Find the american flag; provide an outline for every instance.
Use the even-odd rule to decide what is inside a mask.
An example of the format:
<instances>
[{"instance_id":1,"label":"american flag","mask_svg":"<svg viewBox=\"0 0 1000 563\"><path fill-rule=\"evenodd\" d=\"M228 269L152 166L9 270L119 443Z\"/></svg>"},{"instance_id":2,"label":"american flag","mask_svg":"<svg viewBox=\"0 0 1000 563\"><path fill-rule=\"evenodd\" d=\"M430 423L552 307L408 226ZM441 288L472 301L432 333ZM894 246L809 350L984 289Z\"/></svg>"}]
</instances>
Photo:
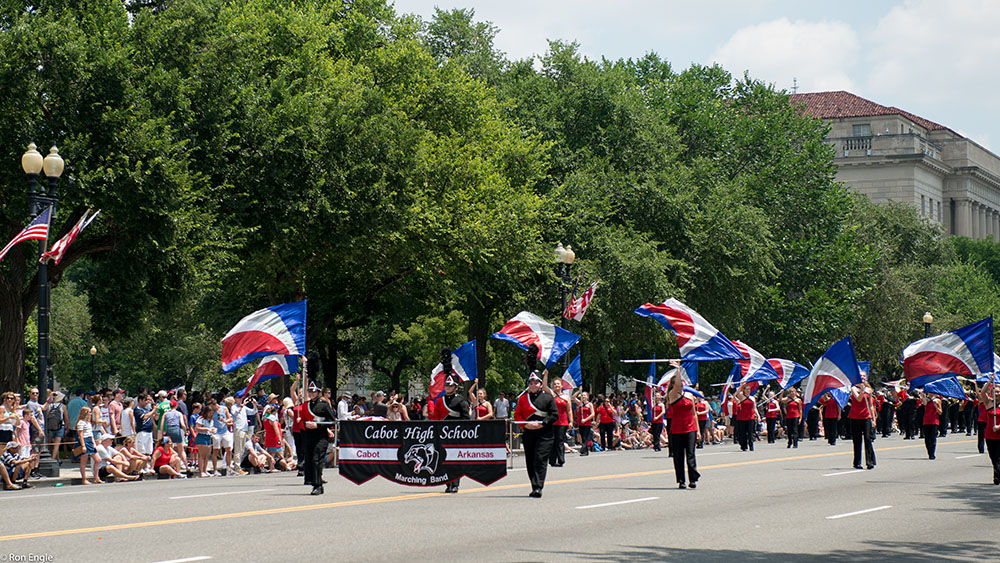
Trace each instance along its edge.
<instances>
[{"instance_id":1,"label":"american flag","mask_svg":"<svg viewBox=\"0 0 1000 563\"><path fill-rule=\"evenodd\" d=\"M63 237L51 246L51 248L40 257L39 262L44 262L48 260L54 260L55 264L59 264L65 253L68 247L75 239L97 216L101 212L99 210L88 218L90 210L88 209L69 232Z\"/></svg>"},{"instance_id":2,"label":"american flag","mask_svg":"<svg viewBox=\"0 0 1000 563\"><path fill-rule=\"evenodd\" d=\"M562 317L578 321L581 321L594 295L594 293L599 282L595 280L580 297L572 300L568 303Z\"/></svg>"},{"instance_id":3,"label":"american flag","mask_svg":"<svg viewBox=\"0 0 1000 563\"><path fill-rule=\"evenodd\" d=\"M41 213L5 246L0 253L0 260L2 260L12 247L21 242L28 240L40 240L45 241L47 238L52 209L51 206Z\"/></svg>"}]
</instances>

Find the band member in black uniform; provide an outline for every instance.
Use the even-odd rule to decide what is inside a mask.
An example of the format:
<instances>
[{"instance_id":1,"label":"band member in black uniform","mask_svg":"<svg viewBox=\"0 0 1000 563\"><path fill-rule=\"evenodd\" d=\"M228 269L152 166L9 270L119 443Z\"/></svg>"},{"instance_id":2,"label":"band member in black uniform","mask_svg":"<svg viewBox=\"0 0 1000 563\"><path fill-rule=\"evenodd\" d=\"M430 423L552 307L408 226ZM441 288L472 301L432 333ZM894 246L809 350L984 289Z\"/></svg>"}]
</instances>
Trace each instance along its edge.
<instances>
[{"instance_id":1,"label":"band member in black uniform","mask_svg":"<svg viewBox=\"0 0 1000 563\"><path fill-rule=\"evenodd\" d=\"M547 470L547 466L554 441L554 423L558 417L558 410L552 396L542 389L542 380L537 371L532 371L528 379L528 389L519 398L514 414L514 420L523 428L522 441L524 447L526 467L532 490L529 496L536 498L541 498Z\"/></svg>"},{"instance_id":2,"label":"band member in black uniform","mask_svg":"<svg viewBox=\"0 0 1000 563\"><path fill-rule=\"evenodd\" d=\"M449 373L445 379L445 394L435 399L434 420L462 420L470 418L470 401L464 396L458 393L461 381L454 373ZM450 349L445 348L441 350L441 365L446 367L450 370L452 353ZM445 493L457 493L459 489L460 477L447 483Z\"/></svg>"},{"instance_id":3,"label":"band member in black uniform","mask_svg":"<svg viewBox=\"0 0 1000 563\"><path fill-rule=\"evenodd\" d=\"M302 412L302 421L303 449L306 464L305 471L305 484L313 487L310 495L320 495L324 493L323 484L323 469L326 463L329 440L328 432L336 420L336 415L330 403L320 397L320 389L314 382L308 385L308 401L305 408Z\"/></svg>"}]
</instances>

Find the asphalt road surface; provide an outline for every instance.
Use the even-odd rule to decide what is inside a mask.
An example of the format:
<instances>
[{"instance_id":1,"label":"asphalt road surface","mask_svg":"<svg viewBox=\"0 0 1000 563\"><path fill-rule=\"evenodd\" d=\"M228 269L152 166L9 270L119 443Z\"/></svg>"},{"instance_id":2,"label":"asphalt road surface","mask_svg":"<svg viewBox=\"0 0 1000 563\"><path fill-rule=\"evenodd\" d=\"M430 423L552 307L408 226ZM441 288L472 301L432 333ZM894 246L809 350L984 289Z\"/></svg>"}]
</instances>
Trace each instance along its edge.
<instances>
[{"instance_id":1,"label":"asphalt road surface","mask_svg":"<svg viewBox=\"0 0 1000 563\"><path fill-rule=\"evenodd\" d=\"M696 490L678 490L668 454L648 451L598 453L585 458L569 454L565 468L550 468L543 498L533 500L520 456L506 478L486 488L464 478L459 495L442 494L443 486L427 489L400 486L378 478L358 487L328 470L325 495L313 497L293 474L282 474L64 487L0 493L0 561L160 562L165 561L566 561L884 561L1000 561L1000 486L993 486L988 457L977 453L974 438L952 434L939 441L936 461L927 460L922 441L905 441L897 436L876 441L878 465L873 471L853 471L850 441L831 447L823 440L802 442L798 449L758 442L756 452L742 452L732 444L710 446L697 452L702 478Z\"/></svg>"}]
</instances>

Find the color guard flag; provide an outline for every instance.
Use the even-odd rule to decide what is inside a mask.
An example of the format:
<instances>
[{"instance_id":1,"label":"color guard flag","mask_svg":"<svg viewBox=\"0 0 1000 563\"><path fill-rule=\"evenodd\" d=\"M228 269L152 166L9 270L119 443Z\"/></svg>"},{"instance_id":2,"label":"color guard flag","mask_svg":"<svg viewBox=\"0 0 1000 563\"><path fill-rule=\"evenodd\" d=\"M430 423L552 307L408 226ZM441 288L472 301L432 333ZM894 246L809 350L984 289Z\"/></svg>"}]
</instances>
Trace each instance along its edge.
<instances>
[{"instance_id":1,"label":"color guard flag","mask_svg":"<svg viewBox=\"0 0 1000 563\"><path fill-rule=\"evenodd\" d=\"M449 373L455 374L462 381L476 380L478 372L475 340L471 340L452 351L450 372L445 370L442 363L438 363L432 372L428 392L431 397L435 399L444 393L445 380Z\"/></svg>"},{"instance_id":2,"label":"color guard flag","mask_svg":"<svg viewBox=\"0 0 1000 563\"><path fill-rule=\"evenodd\" d=\"M802 412L807 412L824 393L840 390L849 394L851 386L860 383L862 380L851 337L848 336L834 344L818 359L806 380L803 395L804 408ZM838 393L833 393L836 398Z\"/></svg>"},{"instance_id":3,"label":"color guard flag","mask_svg":"<svg viewBox=\"0 0 1000 563\"><path fill-rule=\"evenodd\" d=\"M745 357L735 345L695 311L673 297L660 304L647 303L633 310L637 315L653 318L665 328L675 333L682 358L690 361L741 360Z\"/></svg>"},{"instance_id":4,"label":"color guard flag","mask_svg":"<svg viewBox=\"0 0 1000 563\"><path fill-rule=\"evenodd\" d=\"M306 336L306 300L298 302L279 305L257 311L241 319L227 334L222 341L222 371L228 373L253 360L275 354L296 356L305 354Z\"/></svg>"},{"instance_id":5,"label":"color guard flag","mask_svg":"<svg viewBox=\"0 0 1000 563\"><path fill-rule=\"evenodd\" d=\"M236 393L236 396L243 396L252 388L256 385L275 378L297 372L299 369L299 356L273 355L262 358L258 367L248 380L248 384L246 388Z\"/></svg>"},{"instance_id":6,"label":"color guard flag","mask_svg":"<svg viewBox=\"0 0 1000 563\"><path fill-rule=\"evenodd\" d=\"M491 335L491 338L509 341L526 351L531 343L537 344L539 351L539 358L546 367L550 368L579 340L580 336L552 324L529 312L523 311L507 322L501 330Z\"/></svg>"},{"instance_id":7,"label":"color guard flag","mask_svg":"<svg viewBox=\"0 0 1000 563\"><path fill-rule=\"evenodd\" d=\"M779 377L779 385L782 389L786 389L794 385L809 375L810 370L794 361L777 358L773 359L768 359L767 362Z\"/></svg>"},{"instance_id":8,"label":"color guard flag","mask_svg":"<svg viewBox=\"0 0 1000 563\"><path fill-rule=\"evenodd\" d=\"M923 386L935 380L955 375L974 378L983 373L990 373L994 372L993 337L993 319L990 317L983 320L966 326L962 328L913 342L903 350L903 362L904 376L909 383L911 389Z\"/></svg>"},{"instance_id":9,"label":"color guard flag","mask_svg":"<svg viewBox=\"0 0 1000 563\"><path fill-rule=\"evenodd\" d=\"M88 216L91 210L89 208L81 217L69 232L50 247L51 248L39 258L39 262L44 262L52 259L58 265L61 261L69 245L73 243L75 239L97 216L101 212L99 210L88 218Z\"/></svg>"},{"instance_id":10,"label":"color guard flag","mask_svg":"<svg viewBox=\"0 0 1000 563\"><path fill-rule=\"evenodd\" d=\"M976 383L985 383L989 382L990 378L996 371L992 373L980 373L976 378ZM993 356L994 366L994 370L1000 369L1000 357L994 352Z\"/></svg>"},{"instance_id":11,"label":"color guard flag","mask_svg":"<svg viewBox=\"0 0 1000 563\"><path fill-rule=\"evenodd\" d=\"M764 356L743 342L738 340L732 343L739 349L744 358L736 361L741 371L740 385L754 381L768 381L780 378L773 368L766 360Z\"/></svg>"},{"instance_id":12,"label":"color guard flag","mask_svg":"<svg viewBox=\"0 0 1000 563\"><path fill-rule=\"evenodd\" d=\"M580 354L578 353L574 360L569 365L562 377L563 385L563 390L570 389L582 386L582 373L580 363Z\"/></svg>"},{"instance_id":13,"label":"color guard flag","mask_svg":"<svg viewBox=\"0 0 1000 563\"><path fill-rule=\"evenodd\" d=\"M581 321L593 298L597 286L599 282L595 281L577 298L570 301L567 305L563 314L564 318Z\"/></svg>"},{"instance_id":14,"label":"color guard flag","mask_svg":"<svg viewBox=\"0 0 1000 563\"><path fill-rule=\"evenodd\" d=\"M46 241L49 229L51 217L52 207L50 206L41 213L10 241L0 252L0 260L18 243L28 240L37 240ZM45 243L43 242L43 248Z\"/></svg>"},{"instance_id":15,"label":"color guard flag","mask_svg":"<svg viewBox=\"0 0 1000 563\"><path fill-rule=\"evenodd\" d=\"M928 393L934 393L945 397L949 397L961 400L967 399L965 392L957 378L953 377L947 377L949 378L939 379L925 385L923 390Z\"/></svg>"}]
</instances>

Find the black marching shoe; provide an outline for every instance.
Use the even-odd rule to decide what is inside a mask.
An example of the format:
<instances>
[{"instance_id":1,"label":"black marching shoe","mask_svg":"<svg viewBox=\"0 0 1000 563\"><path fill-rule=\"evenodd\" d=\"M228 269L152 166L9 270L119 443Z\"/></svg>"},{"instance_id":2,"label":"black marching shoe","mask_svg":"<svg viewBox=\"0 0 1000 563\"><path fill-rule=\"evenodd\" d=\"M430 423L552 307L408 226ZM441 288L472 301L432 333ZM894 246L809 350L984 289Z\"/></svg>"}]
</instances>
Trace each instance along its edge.
<instances>
[{"instance_id":1,"label":"black marching shoe","mask_svg":"<svg viewBox=\"0 0 1000 563\"><path fill-rule=\"evenodd\" d=\"M685 489L688 487L684 484L686 483L680 482L682 483L678 483L678 488L681 489Z\"/></svg>"},{"instance_id":2,"label":"black marching shoe","mask_svg":"<svg viewBox=\"0 0 1000 563\"><path fill-rule=\"evenodd\" d=\"M688 488L695 489L697 486L696 482L693 481L688 484Z\"/></svg>"},{"instance_id":3,"label":"black marching shoe","mask_svg":"<svg viewBox=\"0 0 1000 563\"><path fill-rule=\"evenodd\" d=\"M540 490L536 489L533 489L529 495L529 497L536 498L541 498L542 494Z\"/></svg>"},{"instance_id":4,"label":"black marching shoe","mask_svg":"<svg viewBox=\"0 0 1000 563\"><path fill-rule=\"evenodd\" d=\"M314 486L310 494L311 495L315 496L324 494L324 490L322 486L322 485L318 486Z\"/></svg>"}]
</instances>

